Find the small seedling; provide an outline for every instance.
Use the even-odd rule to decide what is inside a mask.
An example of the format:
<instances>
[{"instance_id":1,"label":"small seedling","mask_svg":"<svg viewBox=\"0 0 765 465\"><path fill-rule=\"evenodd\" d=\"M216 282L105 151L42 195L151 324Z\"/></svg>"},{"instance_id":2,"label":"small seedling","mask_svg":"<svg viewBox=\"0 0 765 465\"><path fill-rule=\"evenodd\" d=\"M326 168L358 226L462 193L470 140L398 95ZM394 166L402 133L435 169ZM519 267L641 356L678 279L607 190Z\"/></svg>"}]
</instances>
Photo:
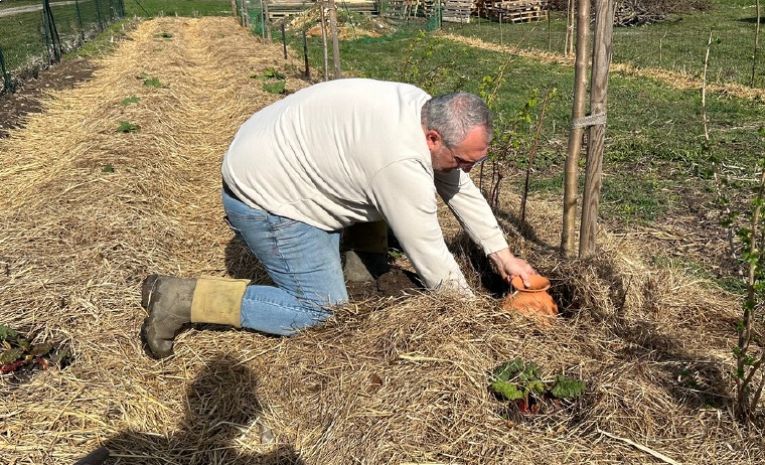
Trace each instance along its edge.
<instances>
[{"instance_id":1,"label":"small seedling","mask_svg":"<svg viewBox=\"0 0 765 465\"><path fill-rule=\"evenodd\" d=\"M278 70L275 68L272 67L265 69L261 77L263 79L270 79L283 80L287 77L286 76Z\"/></svg>"},{"instance_id":2,"label":"small seedling","mask_svg":"<svg viewBox=\"0 0 765 465\"><path fill-rule=\"evenodd\" d=\"M552 382L546 382L542 379L539 366L532 362L526 362L518 358L497 367L490 376L490 389L499 399L509 401L523 413L536 413L540 411L545 401L552 403L559 401L571 401L579 397L584 393L585 385L583 381L562 375L558 375Z\"/></svg>"},{"instance_id":3,"label":"small seedling","mask_svg":"<svg viewBox=\"0 0 765 465\"><path fill-rule=\"evenodd\" d=\"M163 86L159 79L155 77L145 77L143 81L144 86L149 87L158 88L163 87Z\"/></svg>"},{"instance_id":4,"label":"small seedling","mask_svg":"<svg viewBox=\"0 0 765 465\"><path fill-rule=\"evenodd\" d=\"M124 133L130 133L137 132L140 128L140 126L136 124L126 121L121 121L117 129L117 132Z\"/></svg>"},{"instance_id":5,"label":"small seedling","mask_svg":"<svg viewBox=\"0 0 765 465\"><path fill-rule=\"evenodd\" d=\"M173 34L172 34L168 32L162 32L157 34L156 33L155 37L166 39L169 39L173 38Z\"/></svg>"},{"instance_id":6,"label":"small seedling","mask_svg":"<svg viewBox=\"0 0 765 465\"><path fill-rule=\"evenodd\" d=\"M130 97L125 98L120 102L122 106L127 106L131 105L136 104L140 101L140 98L134 95L128 96Z\"/></svg>"},{"instance_id":7,"label":"small seedling","mask_svg":"<svg viewBox=\"0 0 765 465\"><path fill-rule=\"evenodd\" d=\"M271 93L278 94L282 94L286 93L286 81L282 80L278 80L276 81L264 82L262 87L264 91Z\"/></svg>"},{"instance_id":8,"label":"small seedling","mask_svg":"<svg viewBox=\"0 0 765 465\"><path fill-rule=\"evenodd\" d=\"M28 365L36 365L46 369L49 365L49 360L55 345L49 343L45 343L33 344L30 339L21 336L18 332L7 326L0 324L0 374L5 374L14 372Z\"/></svg>"},{"instance_id":9,"label":"small seedling","mask_svg":"<svg viewBox=\"0 0 765 465\"><path fill-rule=\"evenodd\" d=\"M110 164L105 164L104 166L103 164L102 171L104 173L114 173L115 171L114 166Z\"/></svg>"}]
</instances>

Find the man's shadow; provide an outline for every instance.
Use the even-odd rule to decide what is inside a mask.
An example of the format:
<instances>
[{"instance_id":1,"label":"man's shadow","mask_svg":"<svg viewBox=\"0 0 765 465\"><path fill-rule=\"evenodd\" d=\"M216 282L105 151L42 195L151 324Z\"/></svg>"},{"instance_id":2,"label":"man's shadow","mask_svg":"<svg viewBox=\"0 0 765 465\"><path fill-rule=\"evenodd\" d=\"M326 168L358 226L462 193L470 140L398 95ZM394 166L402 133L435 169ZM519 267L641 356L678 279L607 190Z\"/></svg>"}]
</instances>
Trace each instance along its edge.
<instances>
[{"instance_id":1,"label":"man's shadow","mask_svg":"<svg viewBox=\"0 0 765 465\"><path fill-rule=\"evenodd\" d=\"M260 454L243 451L236 439L253 424L262 410L255 394L256 380L251 370L237 363L235 359L224 356L209 361L206 367L190 386L187 392L185 414L180 422L181 430L167 438L142 432L126 431L107 440L102 447L80 460L75 465L123 464L136 465L162 464L199 465L214 463L223 463L230 465L302 465L303 461L291 446L277 445L270 453Z\"/></svg>"}]
</instances>

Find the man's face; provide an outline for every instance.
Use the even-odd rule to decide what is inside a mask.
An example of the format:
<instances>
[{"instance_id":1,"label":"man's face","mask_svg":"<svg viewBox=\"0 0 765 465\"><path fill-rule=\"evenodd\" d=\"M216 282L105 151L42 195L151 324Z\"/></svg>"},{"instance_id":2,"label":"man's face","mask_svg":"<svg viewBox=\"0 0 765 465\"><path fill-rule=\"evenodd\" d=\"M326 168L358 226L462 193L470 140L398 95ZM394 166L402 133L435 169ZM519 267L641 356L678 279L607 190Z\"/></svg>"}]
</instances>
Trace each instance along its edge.
<instances>
[{"instance_id":1,"label":"man's face","mask_svg":"<svg viewBox=\"0 0 765 465\"><path fill-rule=\"evenodd\" d=\"M427 130L426 137L431 156L433 168L437 171L450 171L456 169L460 169L468 173L475 165L484 161L487 156L489 144L489 138L485 129L479 126L470 130L464 140L452 147L448 147L444 142L440 134L434 130Z\"/></svg>"}]
</instances>

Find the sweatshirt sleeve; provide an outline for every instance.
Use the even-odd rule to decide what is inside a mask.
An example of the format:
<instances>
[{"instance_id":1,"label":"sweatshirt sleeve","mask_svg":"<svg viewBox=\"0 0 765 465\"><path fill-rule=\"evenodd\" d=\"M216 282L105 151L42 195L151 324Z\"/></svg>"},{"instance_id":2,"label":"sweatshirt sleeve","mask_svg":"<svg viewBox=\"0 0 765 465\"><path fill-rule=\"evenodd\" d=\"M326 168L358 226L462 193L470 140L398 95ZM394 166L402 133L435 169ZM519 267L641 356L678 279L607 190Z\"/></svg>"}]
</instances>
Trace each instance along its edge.
<instances>
[{"instance_id":1,"label":"sweatshirt sleeve","mask_svg":"<svg viewBox=\"0 0 765 465\"><path fill-rule=\"evenodd\" d=\"M370 189L370 199L393 231L427 288L455 288L464 293L472 294L463 274L446 245L437 217L436 190L429 171L421 162L415 159L407 159L392 163L376 173L371 182Z\"/></svg>"},{"instance_id":2,"label":"sweatshirt sleeve","mask_svg":"<svg viewBox=\"0 0 765 465\"><path fill-rule=\"evenodd\" d=\"M483 249L486 255L490 254L508 247L503 233L487 202L478 188L473 182L467 173L461 170L452 170L448 172L435 172L435 186L439 194L471 238L476 243Z\"/></svg>"}]
</instances>

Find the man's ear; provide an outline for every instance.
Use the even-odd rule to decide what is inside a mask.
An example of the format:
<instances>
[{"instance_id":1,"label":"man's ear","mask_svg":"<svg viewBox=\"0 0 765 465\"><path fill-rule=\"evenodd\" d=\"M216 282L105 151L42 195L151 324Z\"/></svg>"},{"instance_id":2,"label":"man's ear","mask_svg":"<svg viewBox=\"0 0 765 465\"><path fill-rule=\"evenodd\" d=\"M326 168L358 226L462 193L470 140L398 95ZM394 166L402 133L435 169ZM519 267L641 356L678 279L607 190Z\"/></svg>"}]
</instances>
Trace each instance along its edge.
<instances>
[{"instance_id":1,"label":"man's ear","mask_svg":"<svg viewBox=\"0 0 765 465\"><path fill-rule=\"evenodd\" d=\"M427 143L429 148L434 150L440 148L443 144L443 140L440 134L436 130L428 129L425 134Z\"/></svg>"}]
</instances>

